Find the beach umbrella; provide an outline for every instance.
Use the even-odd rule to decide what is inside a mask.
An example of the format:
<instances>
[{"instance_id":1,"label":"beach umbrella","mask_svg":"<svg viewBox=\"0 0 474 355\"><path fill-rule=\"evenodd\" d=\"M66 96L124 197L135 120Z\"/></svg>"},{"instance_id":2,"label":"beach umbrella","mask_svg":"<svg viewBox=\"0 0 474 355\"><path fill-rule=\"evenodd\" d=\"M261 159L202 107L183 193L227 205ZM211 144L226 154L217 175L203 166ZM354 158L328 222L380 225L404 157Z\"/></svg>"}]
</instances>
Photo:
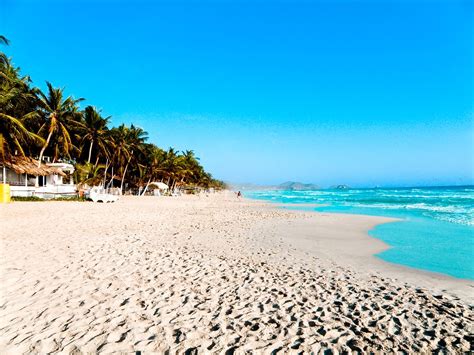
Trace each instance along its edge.
<instances>
[{"instance_id":1,"label":"beach umbrella","mask_svg":"<svg viewBox=\"0 0 474 355\"><path fill-rule=\"evenodd\" d=\"M153 182L149 184L152 185L153 185L160 189L165 190L169 189L168 185L162 182Z\"/></svg>"}]
</instances>

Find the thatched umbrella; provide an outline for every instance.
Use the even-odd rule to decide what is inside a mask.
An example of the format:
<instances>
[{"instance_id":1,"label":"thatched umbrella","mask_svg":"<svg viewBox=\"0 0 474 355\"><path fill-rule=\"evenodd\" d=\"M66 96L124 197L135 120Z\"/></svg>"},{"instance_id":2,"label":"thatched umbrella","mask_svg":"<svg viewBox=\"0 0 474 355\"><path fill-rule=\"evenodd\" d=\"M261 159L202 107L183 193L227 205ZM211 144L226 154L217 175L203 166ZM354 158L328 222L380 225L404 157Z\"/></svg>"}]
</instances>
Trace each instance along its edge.
<instances>
[{"instance_id":1,"label":"thatched umbrella","mask_svg":"<svg viewBox=\"0 0 474 355\"><path fill-rule=\"evenodd\" d=\"M14 171L18 174L26 174L36 176L41 176L56 175L67 176L61 169L57 167L53 167L45 165L38 166L38 161L34 159L28 157L16 156L12 156L5 159L0 162L3 166L4 170L4 181L5 179L5 168L8 168Z\"/></svg>"}]
</instances>

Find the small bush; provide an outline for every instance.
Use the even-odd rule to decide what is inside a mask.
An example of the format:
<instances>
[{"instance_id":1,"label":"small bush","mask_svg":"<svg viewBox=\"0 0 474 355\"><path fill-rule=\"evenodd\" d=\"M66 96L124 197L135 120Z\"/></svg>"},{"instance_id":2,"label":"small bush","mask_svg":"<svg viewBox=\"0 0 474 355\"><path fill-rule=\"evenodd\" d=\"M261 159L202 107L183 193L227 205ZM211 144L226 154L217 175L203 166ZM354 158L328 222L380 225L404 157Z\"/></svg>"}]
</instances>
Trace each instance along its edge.
<instances>
[{"instance_id":1,"label":"small bush","mask_svg":"<svg viewBox=\"0 0 474 355\"><path fill-rule=\"evenodd\" d=\"M45 201L45 199L40 198L36 196L30 196L26 197L22 196L12 196L11 199L11 201Z\"/></svg>"},{"instance_id":2,"label":"small bush","mask_svg":"<svg viewBox=\"0 0 474 355\"><path fill-rule=\"evenodd\" d=\"M70 197L58 197L50 200L53 201L69 201L84 202L88 200L84 197L74 196Z\"/></svg>"},{"instance_id":3,"label":"small bush","mask_svg":"<svg viewBox=\"0 0 474 355\"><path fill-rule=\"evenodd\" d=\"M26 197L20 196L12 196L11 199L13 201L31 201L35 202L44 201L68 201L83 202L87 201L85 197L74 196L68 197L59 197L51 199L45 199L35 196L30 196Z\"/></svg>"}]
</instances>

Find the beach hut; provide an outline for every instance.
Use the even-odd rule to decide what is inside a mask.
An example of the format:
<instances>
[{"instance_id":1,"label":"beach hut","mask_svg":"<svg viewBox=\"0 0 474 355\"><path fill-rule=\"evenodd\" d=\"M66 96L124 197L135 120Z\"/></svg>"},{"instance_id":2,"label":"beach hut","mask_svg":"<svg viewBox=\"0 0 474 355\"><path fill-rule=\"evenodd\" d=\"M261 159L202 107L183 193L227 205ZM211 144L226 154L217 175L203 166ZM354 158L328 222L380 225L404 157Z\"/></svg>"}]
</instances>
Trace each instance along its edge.
<instances>
[{"instance_id":1,"label":"beach hut","mask_svg":"<svg viewBox=\"0 0 474 355\"><path fill-rule=\"evenodd\" d=\"M29 157L13 156L0 161L1 171L0 181L4 184L10 185L10 192L12 197L25 197L36 196L42 198L52 198L60 196L70 196L76 194L76 187L73 182L72 175L74 168L71 164L65 163L44 163L38 166L38 161Z\"/></svg>"}]
</instances>

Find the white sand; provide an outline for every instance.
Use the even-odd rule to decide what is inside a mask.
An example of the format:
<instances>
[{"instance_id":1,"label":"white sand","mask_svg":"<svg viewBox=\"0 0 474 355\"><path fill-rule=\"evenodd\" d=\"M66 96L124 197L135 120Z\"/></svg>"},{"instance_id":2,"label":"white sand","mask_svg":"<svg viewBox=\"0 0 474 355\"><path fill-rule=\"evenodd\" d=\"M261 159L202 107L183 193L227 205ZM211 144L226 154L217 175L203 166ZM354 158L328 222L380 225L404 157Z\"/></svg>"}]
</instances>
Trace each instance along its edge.
<instances>
[{"instance_id":1,"label":"white sand","mask_svg":"<svg viewBox=\"0 0 474 355\"><path fill-rule=\"evenodd\" d=\"M234 195L216 194L208 197L185 196L181 198L127 197L114 204L62 202L19 202L1 206L0 253L0 352L12 354L61 351L65 353L84 352L188 352L213 353L254 351L268 353L279 349L283 354L291 351L354 350L384 352L403 350L411 353L444 349L448 352L468 350L473 321L472 300L473 283L384 263L371 255L387 247L382 242L368 237L366 231L376 224L389 221L378 217L296 212L274 208L259 202L236 200Z\"/></svg>"}]
</instances>

